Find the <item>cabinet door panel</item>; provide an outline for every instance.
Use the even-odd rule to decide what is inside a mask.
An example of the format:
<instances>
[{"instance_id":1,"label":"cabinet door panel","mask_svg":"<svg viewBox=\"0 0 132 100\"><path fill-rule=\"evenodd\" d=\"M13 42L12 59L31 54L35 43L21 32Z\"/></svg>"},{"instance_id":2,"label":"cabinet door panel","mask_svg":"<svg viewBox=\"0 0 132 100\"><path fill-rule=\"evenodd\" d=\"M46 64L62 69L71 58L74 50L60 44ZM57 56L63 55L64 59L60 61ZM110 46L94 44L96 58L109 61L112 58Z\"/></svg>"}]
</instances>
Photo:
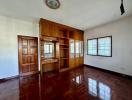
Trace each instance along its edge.
<instances>
[{"instance_id":1,"label":"cabinet door panel","mask_svg":"<svg viewBox=\"0 0 132 100\"><path fill-rule=\"evenodd\" d=\"M70 68L74 68L75 66L75 41L72 39L70 39Z\"/></svg>"},{"instance_id":2,"label":"cabinet door panel","mask_svg":"<svg viewBox=\"0 0 132 100\"><path fill-rule=\"evenodd\" d=\"M70 67L72 68L77 67L83 65L83 41L78 40L70 39Z\"/></svg>"}]
</instances>

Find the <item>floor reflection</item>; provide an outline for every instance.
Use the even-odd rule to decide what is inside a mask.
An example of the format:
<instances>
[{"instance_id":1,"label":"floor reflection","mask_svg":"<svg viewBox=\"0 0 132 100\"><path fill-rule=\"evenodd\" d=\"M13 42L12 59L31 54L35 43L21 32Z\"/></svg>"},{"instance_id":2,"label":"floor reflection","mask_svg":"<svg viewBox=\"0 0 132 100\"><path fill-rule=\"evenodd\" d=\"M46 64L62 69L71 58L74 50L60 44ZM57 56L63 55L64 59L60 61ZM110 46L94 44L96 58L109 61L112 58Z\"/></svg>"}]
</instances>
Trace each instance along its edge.
<instances>
[{"instance_id":1,"label":"floor reflection","mask_svg":"<svg viewBox=\"0 0 132 100\"><path fill-rule=\"evenodd\" d=\"M111 91L110 87L102 83L90 78L88 78L88 86L89 94L91 94L93 96L98 97L102 100L111 100Z\"/></svg>"},{"instance_id":2,"label":"floor reflection","mask_svg":"<svg viewBox=\"0 0 132 100\"><path fill-rule=\"evenodd\" d=\"M82 79L82 75L80 75L76 76L76 77L72 79L72 81L79 85L80 83L81 85Z\"/></svg>"},{"instance_id":3,"label":"floor reflection","mask_svg":"<svg viewBox=\"0 0 132 100\"><path fill-rule=\"evenodd\" d=\"M20 78L11 80L0 84L0 100L132 100L132 95L131 97L132 91L131 92L132 85L132 81L124 78L112 75L107 73L92 69L84 67L80 68L78 68L73 70L62 73L46 73L42 75L44 76L39 75L35 75L28 77Z\"/></svg>"},{"instance_id":4,"label":"floor reflection","mask_svg":"<svg viewBox=\"0 0 132 100\"><path fill-rule=\"evenodd\" d=\"M99 83L99 97L103 100L111 100L111 91L110 87L102 83Z\"/></svg>"},{"instance_id":5,"label":"floor reflection","mask_svg":"<svg viewBox=\"0 0 132 100\"><path fill-rule=\"evenodd\" d=\"M89 94L91 94L93 96L97 96L97 81L90 78L88 78L88 86Z\"/></svg>"}]
</instances>

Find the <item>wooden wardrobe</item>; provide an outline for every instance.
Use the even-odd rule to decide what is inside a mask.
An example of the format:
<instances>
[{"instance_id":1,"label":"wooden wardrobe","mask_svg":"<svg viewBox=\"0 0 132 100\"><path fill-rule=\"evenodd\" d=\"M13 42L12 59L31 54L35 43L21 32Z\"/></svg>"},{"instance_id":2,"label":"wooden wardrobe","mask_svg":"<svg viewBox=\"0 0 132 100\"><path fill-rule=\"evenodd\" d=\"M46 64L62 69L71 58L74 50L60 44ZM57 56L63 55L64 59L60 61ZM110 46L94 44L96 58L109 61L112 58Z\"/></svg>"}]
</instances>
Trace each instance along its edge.
<instances>
[{"instance_id":1,"label":"wooden wardrobe","mask_svg":"<svg viewBox=\"0 0 132 100\"><path fill-rule=\"evenodd\" d=\"M39 25L40 27L40 57L41 73L51 71L57 71L61 72L64 71L84 65L83 64L83 48L84 32L80 30L64 25L49 21L44 19L40 19ZM50 43L54 44L54 56L50 58L46 58L46 55L44 49L46 47L44 47L46 43Z\"/></svg>"}]
</instances>

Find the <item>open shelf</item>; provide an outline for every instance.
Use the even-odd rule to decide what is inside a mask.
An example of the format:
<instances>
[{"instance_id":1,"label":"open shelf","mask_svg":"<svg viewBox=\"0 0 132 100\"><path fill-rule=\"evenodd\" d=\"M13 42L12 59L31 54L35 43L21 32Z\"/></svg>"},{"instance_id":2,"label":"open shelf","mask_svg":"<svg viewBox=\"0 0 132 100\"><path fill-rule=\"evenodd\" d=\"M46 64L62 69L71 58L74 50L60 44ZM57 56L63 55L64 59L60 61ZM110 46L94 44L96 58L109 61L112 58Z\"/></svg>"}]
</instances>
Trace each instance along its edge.
<instances>
[{"instance_id":1,"label":"open shelf","mask_svg":"<svg viewBox=\"0 0 132 100\"><path fill-rule=\"evenodd\" d=\"M44 59L46 60L42 60L42 64L46 64L53 63L58 63L58 59Z\"/></svg>"},{"instance_id":2,"label":"open shelf","mask_svg":"<svg viewBox=\"0 0 132 100\"><path fill-rule=\"evenodd\" d=\"M70 58L65 58L61 57L60 59L68 59Z\"/></svg>"},{"instance_id":3,"label":"open shelf","mask_svg":"<svg viewBox=\"0 0 132 100\"><path fill-rule=\"evenodd\" d=\"M62 70L61 68L59 72L61 72L69 70L69 68L62 68Z\"/></svg>"},{"instance_id":4,"label":"open shelf","mask_svg":"<svg viewBox=\"0 0 132 100\"><path fill-rule=\"evenodd\" d=\"M69 58L69 49L61 49L60 52L60 58Z\"/></svg>"},{"instance_id":5,"label":"open shelf","mask_svg":"<svg viewBox=\"0 0 132 100\"><path fill-rule=\"evenodd\" d=\"M68 48L59 48L62 49L70 49Z\"/></svg>"},{"instance_id":6,"label":"open shelf","mask_svg":"<svg viewBox=\"0 0 132 100\"><path fill-rule=\"evenodd\" d=\"M60 44L70 45L69 44L69 40L65 39L60 39Z\"/></svg>"},{"instance_id":7,"label":"open shelf","mask_svg":"<svg viewBox=\"0 0 132 100\"><path fill-rule=\"evenodd\" d=\"M60 50L67 49L69 49L69 45L65 44L61 44L60 46Z\"/></svg>"},{"instance_id":8,"label":"open shelf","mask_svg":"<svg viewBox=\"0 0 132 100\"><path fill-rule=\"evenodd\" d=\"M69 34L68 30L60 30L60 36L59 40L60 46L60 71L64 71L68 69L69 69Z\"/></svg>"},{"instance_id":9,"label":"open shelf","mask_svg":"<svg viewBox=\"0 0 132 100\"><path fill-rule=\"evenodd\" d=\"M60 70L64 68L69 68L69 59L68 58L64 59L66 58L62 59L60 59Z\"/></svg>"},{"instance_id":10,"label":"open shelf","mask_svg":"<svg viewBox=\"0 0 132 100\"><path fill-rule=\"evenodd\" d=\"M67 44L60 44L60 46L70 46Z\"/></svg>"},{"instance_id":11,"label":"open shelf","mask_svg":"<svg viewBox=\"0 0 132 100\"><path fill-rule=\"evenodd\" d=\"M41 73L44 72L53 71L54 70L58 71L59 69L59 60L60 62L59 57L59 38L48 36L50 37L45 36L41 36L40 45L41 63L40 62L41 66ZM49 49L46 51L51 51L52 49L52 52L50 53L45 53L46 47L46 45Z\"/></svg>"},{"instance_id":12,"label":"open shelf","mask_svg":"<svg viewBox=\"0 0 132 100\"><path fill-rule=\"evenodd\" d=\"M64 37L59 37L60 39L64 39L68 40L70 38Z\"/></svg>"}]
</instances>

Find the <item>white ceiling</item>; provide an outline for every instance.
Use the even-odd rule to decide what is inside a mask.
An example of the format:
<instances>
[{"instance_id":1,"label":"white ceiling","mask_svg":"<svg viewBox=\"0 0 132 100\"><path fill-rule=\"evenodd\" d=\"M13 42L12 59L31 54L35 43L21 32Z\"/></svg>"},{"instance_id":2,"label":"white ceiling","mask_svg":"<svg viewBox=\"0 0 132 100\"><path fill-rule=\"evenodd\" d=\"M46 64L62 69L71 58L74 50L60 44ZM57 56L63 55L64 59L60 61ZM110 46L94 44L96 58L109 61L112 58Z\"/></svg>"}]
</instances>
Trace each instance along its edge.
<instances>
[{"instance_id":1,"label":"white ceiling","mask_svg":"<svg viewBox=\"0 0 132 100\"><path fill-rule=\"evenodd\" d=\"M74 27L80 29L84 30L90 28L103 24L119 19L123 17L128 16L132 14L132 0L124 0L124 5L126 10L126 14L122 16L120 14L120 6L121 0L60 0L61 4L61 6L59 9L55 10L53 10L49 8L45 5L43 0L0 0L0 14L17 18L20 18L26 20L33 20L35 21L40 19L38 18L43 18L60 23Z\"/></svg>"}]
</instances>

